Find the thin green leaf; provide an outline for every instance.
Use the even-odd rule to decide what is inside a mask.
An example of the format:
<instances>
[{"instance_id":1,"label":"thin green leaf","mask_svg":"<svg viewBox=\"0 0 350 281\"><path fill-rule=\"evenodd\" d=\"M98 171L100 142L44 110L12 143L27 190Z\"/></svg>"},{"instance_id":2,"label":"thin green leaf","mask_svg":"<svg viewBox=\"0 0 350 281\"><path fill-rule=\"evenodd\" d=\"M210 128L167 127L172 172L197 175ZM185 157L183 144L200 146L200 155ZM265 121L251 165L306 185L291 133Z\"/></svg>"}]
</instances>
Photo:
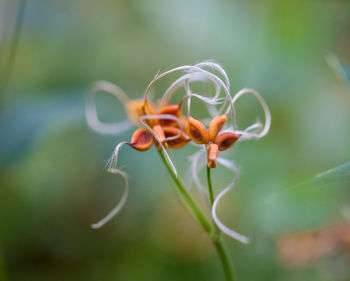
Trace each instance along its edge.
<instances>
[{"instance_id":1,"label":"thin green leaf","mask_svg":"<svg viewBox=\"0 0 350 281\"><path fill-rule=\"evenodd\" d=\"M350 203L350 162L342 165L319 174L312 178L291 188L288 188L283 191L268 198L264 203L264 224L273 232L282 232L306 230L325 225L341 218L340 214L342 208Z\"/></svg>"}]
</instances>

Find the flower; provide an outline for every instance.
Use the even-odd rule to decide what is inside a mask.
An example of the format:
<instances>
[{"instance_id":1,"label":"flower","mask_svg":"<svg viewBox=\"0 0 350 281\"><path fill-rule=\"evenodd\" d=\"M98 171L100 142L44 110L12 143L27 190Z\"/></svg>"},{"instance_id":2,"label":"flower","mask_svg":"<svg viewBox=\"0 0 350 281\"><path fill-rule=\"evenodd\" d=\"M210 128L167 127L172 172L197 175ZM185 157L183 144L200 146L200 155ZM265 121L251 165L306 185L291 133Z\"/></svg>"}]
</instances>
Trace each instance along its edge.
<instances>
[{"instance_id":1,"label":"flower","mask_svg":"<svg viewBox=\"0 0 350 281\"><path fill-rule=\"evenodd\" d=\"M216 168L218 163L235 173L235 179L217 195L211 207L212 218L218 228L228 235L244 243L250 241L246 237L225 226L218 217L216 210L220 199L239 182L239 170L233 163L226 159L218 157L220 151L228 150L238 141L242 141L253 138L261 138L268 133L271 122L271 115L267 105L259 93L251 89L243 89L232 97L230 93L230 84L227 74L221 66L211 61L205 61L192 66L188 65L175 68L156 76L150 83L147 88L143 99L130 100L124 92L114 84L104 81L99 81L93 84L88 94L86 109L86 116L88 124L95 131L105 134L115 134L123 132L131 128L133 123L138 127L133 133L129 142L121 142L116 146L108 163L108 171L121 176L124 182L124 192L121 199L113 210L97 224L93 224L92 228L98 228L106 223L121 210L126 200L128 189L126 174L117 168L117 163L119 152L122 146L127 145L137 150L142 151L148 150L153 144L164 153L169 165L177 178L177 170L165 149L178 149L190 143L196 146L203 146L200 150L190 156L192 176L199 189L205 194L205 190L198 177L199 170L205 166L201 163L206 163L209 169ZM265 114L265 120L264 127L259 121L242 130L237 130L235 104L240 97L249 93L253 94L261 105ZM128 119L118 123L107 124L99 121L95 104L95 94L100 91L105 91L115 96L124 106ZM160 79L172 73L180 71L184 73L172 83L156 103L149 100L149 93L154 84ZM210 119L200 120L193 118L191 111L191 100L194 98L198 99L206 104ZM192 82L208 82L212 84L215 90L212 96L192 92L191 86ZM185 94L178 104L170 104L171 97L181 88L185 89ZM206 152L207 156L206 162L199 160Z\"/></svg>"}]
</instances>

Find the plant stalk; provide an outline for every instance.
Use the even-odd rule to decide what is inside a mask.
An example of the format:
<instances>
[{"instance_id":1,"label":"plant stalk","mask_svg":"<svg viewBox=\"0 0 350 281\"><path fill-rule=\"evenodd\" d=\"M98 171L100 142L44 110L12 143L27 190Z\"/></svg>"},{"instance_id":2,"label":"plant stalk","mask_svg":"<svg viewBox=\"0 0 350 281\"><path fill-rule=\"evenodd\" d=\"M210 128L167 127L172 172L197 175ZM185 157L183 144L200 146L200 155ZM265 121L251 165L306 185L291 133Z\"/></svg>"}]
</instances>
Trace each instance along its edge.
<instances>
[{"instance_id":1,"label":"plant stalk","mask_svg":"<svg viewBox=\"0 0 350 281\"><path fill-rule=\"evenodd\" d=\"M214 201L214 194L212 185L211 176L211 167L210 169L207 165L207 179L208 183L209 195L211 207L213 205Z\"/></svg>"},{"instance_id":2,"label":"plant stalk","mask_svg":"<svg viewBox=\"0 0 350 281\"><path fill-rule=\"evenodd\" d=\"M217 241L213 241L214 245L216 248L220 258L223 268L225 274L226 280L235 281L233 265L231 261L231 259L223 241L221 238L221 234L220 230L216 225L215 227L217 234ZM214 193L211 178L211 170L212 169L207 166L207 177L209 193L210 200L211 206L213 205L214 201Z\"/></svg>"},{"instance_id":3,"label":"plant stalk","mask_svg":"<svg viewBox=\"0 0 350 281\"><path fill-rule=\"evenodd\" d=\"M175 190L181 201L194 218L204 229L208 234L213 235L215 231L213 226L202 212L184 186L180 179L181 178L176 177L176 176L173 171L165 157L163 151L159 151L160 154L162 159L177 187Z\"/></svg>"},{"instance_id":4,"label":"plant stalk","mask_svg":"<svg viewBox=\"0 0 350 281\"><path fill-rule=\"evenodd\" d=\"M235 279L232 264L230 260L229 255L221 238L219 229L210 222L200 209L184 186L181 180L174 173L171 167L166 159L163 151L159 151L161 157L171 176L175 183L177 188L175 190L181 201L185 207L190 213L194 218L203 228L209 235L216 249L223 267L224 272L226 281L234 281ZM210 200L212 205L214 199L213 192L210 175L210 170L208 173L208 185L210 181Z\"/></svg>"}]
</instances>

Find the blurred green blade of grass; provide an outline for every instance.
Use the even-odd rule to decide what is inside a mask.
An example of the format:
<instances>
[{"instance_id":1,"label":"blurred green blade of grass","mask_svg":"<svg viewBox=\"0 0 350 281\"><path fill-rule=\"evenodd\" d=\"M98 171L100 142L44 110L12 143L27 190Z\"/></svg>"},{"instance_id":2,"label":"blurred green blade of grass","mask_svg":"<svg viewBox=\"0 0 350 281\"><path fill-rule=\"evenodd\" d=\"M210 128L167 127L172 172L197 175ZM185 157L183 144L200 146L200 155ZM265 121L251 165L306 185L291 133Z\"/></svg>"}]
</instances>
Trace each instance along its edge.
<instances>
[{"instance_id":1,"label":"blurred green blade of grass","mask_svg":"<svg viewBox=\"0 0 350 281\"><path fill-rule=\"evenodd\" d=\"M82 94L73 93L65 97L59 96L51 97L38 100L21 100L7 107L0 115L0 166L7 165L25 153L31 146L36 141L44 137L46 137L57 129L63 126L68 126L78 121L82 123L84 119L84 99Z\"/></svg>"},{"instance_id":2,"label":"blurred green blade of grass","mask_svg":"<svg viewBox=\"0 0 350 281\"><path fill-rule=\"evenodd\" d=\"M337 220L341 219L341 208L350 204L350 161L340 166L328 170L304 182L283 191L270 197L264 202L265 222L268 226L269 230L275 233L306 230L326 225Z\"/></svg>"},{"instance_id":3,"label":"blurred green blade of grass","mask_svg":"<svg viewBox=\"0 0 350 281\"><path fill-rule=\"evenodd\" d=\"M326 59L328 63L337 76L344 84L347 89L349 89L348 90L350 94L350 68L346 63L341 60L334 54L329 54Z\"/></svg>"}]
</instances>

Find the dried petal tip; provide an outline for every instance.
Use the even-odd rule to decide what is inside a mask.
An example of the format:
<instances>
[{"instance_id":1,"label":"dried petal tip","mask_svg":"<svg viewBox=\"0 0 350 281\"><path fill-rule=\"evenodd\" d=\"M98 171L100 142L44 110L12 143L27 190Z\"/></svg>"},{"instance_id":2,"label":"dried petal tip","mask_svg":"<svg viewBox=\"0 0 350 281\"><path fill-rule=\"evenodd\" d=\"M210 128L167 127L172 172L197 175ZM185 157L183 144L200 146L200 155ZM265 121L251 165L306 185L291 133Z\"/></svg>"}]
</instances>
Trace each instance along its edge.
<instances>
[{"instance_id":1,"label":"dried petal tip","mask_svg":"<svg viewBox=\"0 0 350 281\"><path fill-rule=\"evenodd\" d=\"M216 161L218 154L218 145L212 143L207 146L207 164L209 168L216 168L217 164L217 161Z\"/></svg>"},{"instance_id":2,"label":"dried petal tip","mask_svg":"<svg viewBox=\"0 0 350 281\"><path fill-rule=\"evenodd\" d=\"M152 136L147 129L142 128L137 130L133 133L130 144L130 146L137 150L142 151L148 150L152 145L153 143L153 138Z\"/></svg>"},{"instance_id":3,"label":"dried petal tip","mask_svg":"<svg viewBox=\"0 0 350 281\"><path fill-rule=\"evenodd\" d=\"M209 136L208 132L206 128L201 121L195 119L191 117L189 117L188 121L188 125L187 130L189 135L194 142L198 144L207 144L209 141Z\"/></svg>"},{"instance_id":4,"label":"dried petal tip","mask_svg":"<svg viewBox=\"0 0 350 281\"><path fill-rule=\"evenodd\" d=\"M210 141L214 142L217 135L223 128L225 124L227 119L227 115L225 114L223 115L219 115L212 119L209 126L209 137Z\"/></svg>"},{"instance_id":5,"label":"dried petal tip","mask_svg":"<svg viewBox=\"0 0 350 281\"><path fill-rule=\"evenodd\" d=\"M183 132L178 128L172 127L163 127L164 133L166 138L172 138L174 139L168 140L166 142L168 146L168 147L174 149L181 148L187 144L190 140L189 136ZM177 138L173 138L174 137L175 137L178 136Z\"/></svg>"},{"instance_id":6,"label":"dried petal tip","mask_svg":"<svg viewBox=\"0 0 350 281\"><path fill-rule=\"evenodd\" d=\"M227 150L228 149L234 145L241 135L232 133L230 132L224 132L216 137L215 139L215 143L218 145L218 149L221 151Z\"/></svg>"}]
</instances>

